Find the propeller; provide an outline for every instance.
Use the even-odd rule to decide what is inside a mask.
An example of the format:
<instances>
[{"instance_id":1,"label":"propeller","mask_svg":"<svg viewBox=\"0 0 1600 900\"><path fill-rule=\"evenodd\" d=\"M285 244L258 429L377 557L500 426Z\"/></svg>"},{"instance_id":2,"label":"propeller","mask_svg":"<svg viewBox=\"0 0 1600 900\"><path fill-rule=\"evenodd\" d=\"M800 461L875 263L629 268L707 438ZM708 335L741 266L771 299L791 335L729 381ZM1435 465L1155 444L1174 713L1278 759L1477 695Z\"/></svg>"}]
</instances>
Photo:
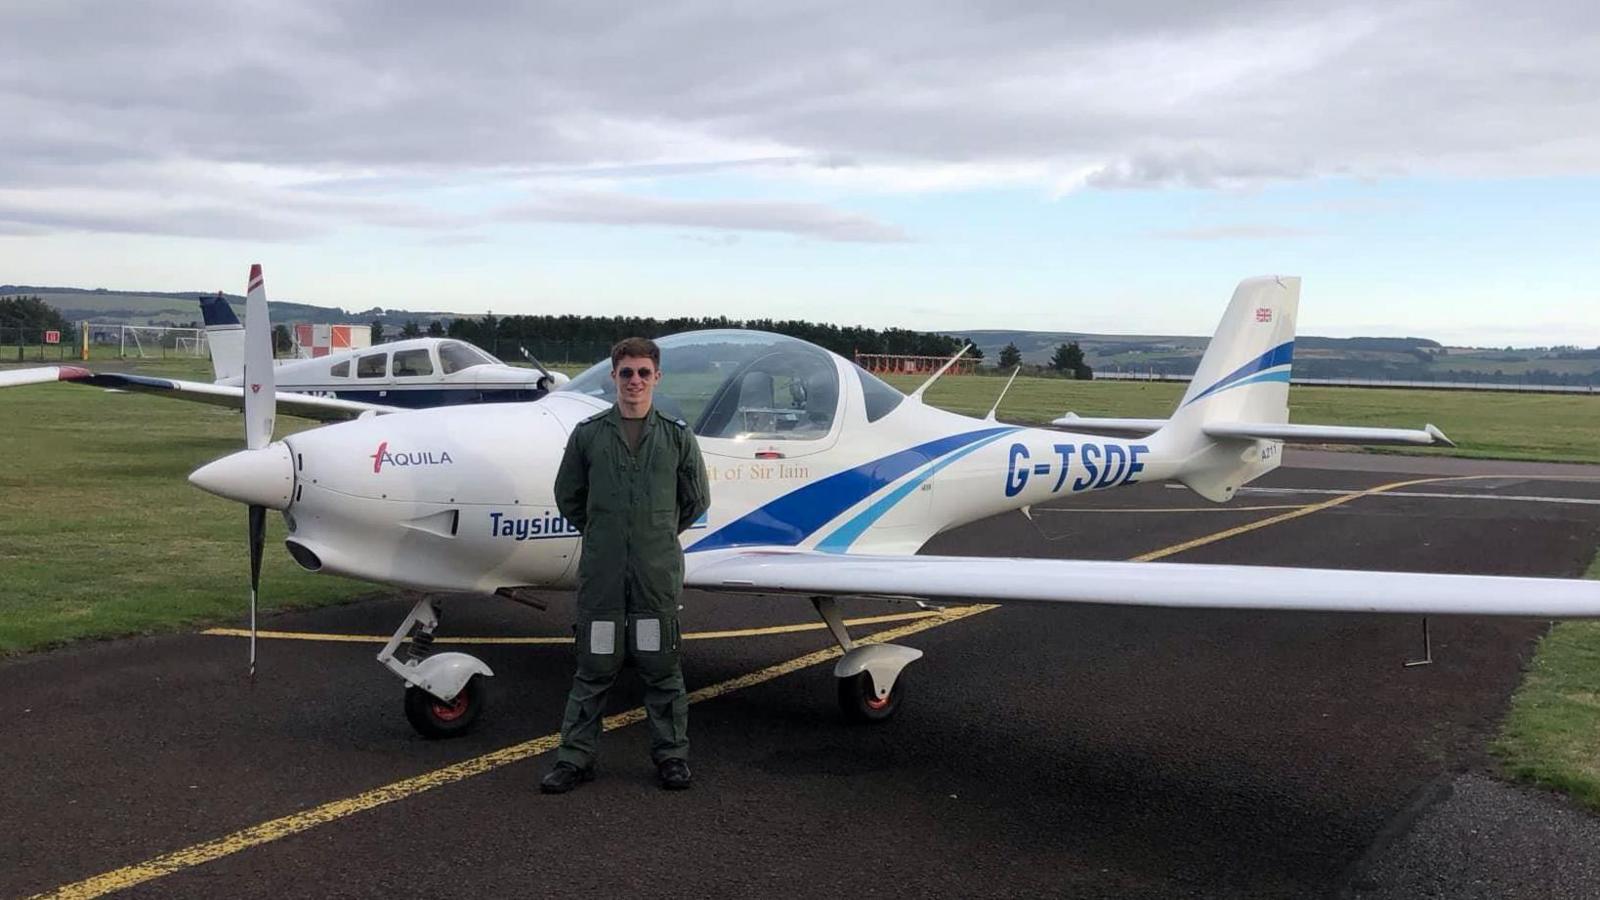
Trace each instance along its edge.
<instances>
[{"instance_id":1,"label":"propeller","mask_svg":"<svg viewBox=\"0 0 1600 900\"><path fill-rule=\"evenodd\" d=\"M243 372L246 449L252 451L265 449L272 439L275 414L275 376L271 329L261 264L253 264L250 270L246 301L245 348ZM265 534L266 507L252 502L248 507L248 536L251 566L249 671L251 679L255 677L258 595Z\"/></svg>"},{"instance_id":2,"label":"propeller","mask_svg":"<svg viewBox=\"0 0 1600 900\"><path fill-rule=\"evenodd\" d=\"M548 385L549 388L553 388L555 384L554 378L549 371L534 355L529 352L525 346L519 344L518 349L522 354L542 375L541 383Z\"/></svg>"}]
</instances>

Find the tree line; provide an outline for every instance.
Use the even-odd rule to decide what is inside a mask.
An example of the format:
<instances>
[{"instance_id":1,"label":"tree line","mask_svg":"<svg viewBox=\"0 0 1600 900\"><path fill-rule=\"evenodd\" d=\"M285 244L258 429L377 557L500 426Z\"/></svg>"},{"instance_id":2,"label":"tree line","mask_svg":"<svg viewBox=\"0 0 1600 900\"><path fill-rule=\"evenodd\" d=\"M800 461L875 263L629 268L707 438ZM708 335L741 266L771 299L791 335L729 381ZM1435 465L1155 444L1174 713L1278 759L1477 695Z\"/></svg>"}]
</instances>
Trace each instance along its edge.
<instances>
[{"instance_id":1,"label":"tree line","mask_svg":"<svg viewBox=\"0 0 1600 900\"><path fill-rule=\"evenodd\" d=\"M678 317L662 319L630 316L520 315L501 317L489 315L453 319L447 327L434 319L425 327L415 320L405 322L398 337L445 334L490 349L506 343L573 342L608 345L630 336L656 337L691 330L745 328L797 337L849 358L857 353L935 356L950 356L968 342L964 337L896 328L879 329L767 318L741 320L724 317ZM373 341L381 341L387 332L378 322L373 323ZM982 352L975 346L967 355L982 360Z\"/></svg>"},{"instance_id":2,"label":"tree line","mask_svg":"<svg viewBox=\"0 0 1600 900\"><path fill-rule=\"evenodd\" d=\"M60 331L62 342L70 344L76 340L76 327L39 296L16 295L0 297L0 327L8 331L16 330L28 340L41 340L44 331Z\"/></svg>"},{"instance_id":3,"label":"tree line","mask_svg":"<svg viewBox=\"0 0 1600 900\"><path fill-rule=\"evenodd\" d=\"M1086 362L1084 353L1076 340L1058 345L1047 368L1061 375L1080 380L1088 380L1093 378L1093 370ZM999 352L998 365L1001 370L1013 369L1022 364L1021 352L1013 342L1008 344Z\"/></svg>"}]
</instances>

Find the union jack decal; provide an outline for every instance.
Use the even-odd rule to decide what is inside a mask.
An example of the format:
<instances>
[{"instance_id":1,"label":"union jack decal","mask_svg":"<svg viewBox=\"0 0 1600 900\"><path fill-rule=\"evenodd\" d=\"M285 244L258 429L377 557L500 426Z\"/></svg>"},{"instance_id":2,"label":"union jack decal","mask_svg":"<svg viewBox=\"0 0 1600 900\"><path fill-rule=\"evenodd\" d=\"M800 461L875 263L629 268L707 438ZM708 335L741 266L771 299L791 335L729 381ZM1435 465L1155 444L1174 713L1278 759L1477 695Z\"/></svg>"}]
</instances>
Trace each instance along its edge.
<instances>
[{"instance_id":1,"label":"union jack decal","mask_svg":"<svg viewBox=\"0 0 1600 900\"><path fill-rule=\"evenodd\" d=\"M1255 320L1259 323L1270 323L1273 318L1273 310L1269 307L1260 307L1255 310Z\"/></svg>"}]
</instances>

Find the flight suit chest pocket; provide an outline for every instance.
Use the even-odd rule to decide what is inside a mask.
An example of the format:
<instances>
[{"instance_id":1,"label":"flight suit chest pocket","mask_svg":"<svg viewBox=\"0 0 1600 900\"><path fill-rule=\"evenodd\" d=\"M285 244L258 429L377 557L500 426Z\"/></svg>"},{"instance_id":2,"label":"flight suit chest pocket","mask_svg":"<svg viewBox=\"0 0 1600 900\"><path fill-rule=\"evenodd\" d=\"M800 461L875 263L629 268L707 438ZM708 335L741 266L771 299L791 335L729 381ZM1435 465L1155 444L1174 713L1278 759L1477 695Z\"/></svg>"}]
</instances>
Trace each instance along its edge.
<instances>
[{"instance_id":1,"label":"flight suit chest pocket","mask_svg":"<svg viewBox=\"0 0 1600 900\"><path fill-rule=\"evenodd\" d=\"M648 504L652 512L667 513L675 516L677 505L677 456L676 447L669 441L663 439L660 445L652 455L649 461L647 474Z\"/></svg>"},{"instance_id":2,"label":"flight suit chest pocket","mask_svg":"<svg viewBox=\"0 0 1600 900\"><path fill-rule=\"evenodd\" d=\"M589 506L592 511L603 512L625 512L630 506L630 474L626 453L619 454L602 441L597 441L597 452L591 460L588 473L589 487Z\"/></svg>"}]
</instances>

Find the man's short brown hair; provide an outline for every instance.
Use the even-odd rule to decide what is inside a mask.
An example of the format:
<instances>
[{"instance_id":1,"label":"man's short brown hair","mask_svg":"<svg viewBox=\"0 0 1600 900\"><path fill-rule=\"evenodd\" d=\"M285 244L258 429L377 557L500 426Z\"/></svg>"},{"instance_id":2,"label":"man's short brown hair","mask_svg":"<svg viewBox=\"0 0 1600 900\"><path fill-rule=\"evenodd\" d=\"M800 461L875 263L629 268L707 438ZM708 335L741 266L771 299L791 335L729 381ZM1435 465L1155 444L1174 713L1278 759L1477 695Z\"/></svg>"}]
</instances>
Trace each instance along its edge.
<instances>
[{"instance_id":1,"label":"man's short brown hair","mask_svg":"<svg viewBox=\"0 0 1600 900\"><path fill-rule=\"evenodd\" d=\"M629 337L616 343L611 350L611 358L613 369L617 367L621 360L626 357L641 358L649 357L659 371L660 364L660 350L654 341L643 337Z\"/></svg>"}]
</instances>

